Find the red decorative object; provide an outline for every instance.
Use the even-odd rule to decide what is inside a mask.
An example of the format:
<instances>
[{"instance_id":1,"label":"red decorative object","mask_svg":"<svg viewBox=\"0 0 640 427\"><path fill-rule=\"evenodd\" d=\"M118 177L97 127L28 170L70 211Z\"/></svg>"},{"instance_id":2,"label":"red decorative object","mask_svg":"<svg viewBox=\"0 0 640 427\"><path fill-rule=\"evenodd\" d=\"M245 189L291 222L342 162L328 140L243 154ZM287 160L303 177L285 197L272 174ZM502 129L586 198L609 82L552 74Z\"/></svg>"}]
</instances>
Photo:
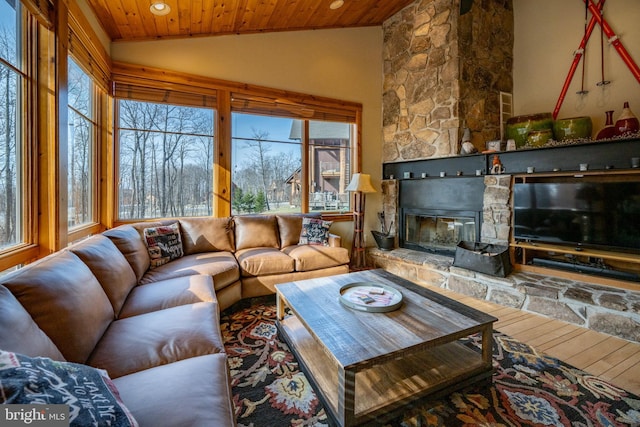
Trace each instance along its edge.
<instances>
[{"instance_id":1,"label":"red decorative object","mask_svg":"<svg viewBox=\"0 0 640 427\"><path fill-rule=\"evenodd\" d=\"M577 50L574 53L574 57L568 74L566 78L552 115L554 120L557 119L559 112L569 87L579 63L585 51L586 45L592 33L597 21L595 16L592 16L586 28L582 39ZM605 0L600 0L597 5L598 10L602 10Z\"/></svg>"},{"instance_id":2,"label":"red decorative object","mask_svg":"<svg viewBox=\"0 0 640 427\"><path fill-rule=\"evenodd\" d=\"M618 135L624 135L633 133L637 133L640 129L640 125L638 119L629 108L629 103L625 101L623 110L621 114L616 121L615 125L615 129Z\"/></svg>"},{"instance_id":3,"label":"red decorative object","mask_svg":"<svg viewBox=\"0 0 640 427\"><path fill-rule=\"evenodd\" d=\"M621 58L638 82L640 82L640 67L635 62L626 49L619 38L612 29L608 23L603 17L597 5L591 0L582 0L588 3L588 7L593 16L601 27L604 33L613 47L614 47Z\"/></svg>"},{"instance_id":4,"label":"red decorative object","mask_svg":"<svg viewBox=\"0 0 640 427\"><path fill-rule=\"evenodd\" d=\"M617 131L613 124L613 115L614 111L610 110L605 112L606 116L606 121L605 125L598 133L596 137L597 140L604 139L608 139L613 137L617 135Z\"/></svg>"}]
</instances>

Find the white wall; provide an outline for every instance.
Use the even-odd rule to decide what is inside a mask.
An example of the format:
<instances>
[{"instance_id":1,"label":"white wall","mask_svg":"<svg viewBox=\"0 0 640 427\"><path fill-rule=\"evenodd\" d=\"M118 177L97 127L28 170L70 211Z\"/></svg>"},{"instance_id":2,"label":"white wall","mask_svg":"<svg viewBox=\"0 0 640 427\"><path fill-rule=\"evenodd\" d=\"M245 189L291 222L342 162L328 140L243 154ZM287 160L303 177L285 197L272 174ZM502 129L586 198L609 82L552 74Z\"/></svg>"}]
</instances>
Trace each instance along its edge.
<instances>
[{"instance_id":1,"label":"white wall","mask_svg":"<svg viewBox=\"0 0 640 427\"><path fill-rule=\"evenodd\" d=\"M579 0L513 0L515 27L514 60L514 114L519 115L553 111L573 59L573 52L578 48L584 32L584 3ZM605 79L612 83L602 87L595 86L601 79L600 26L596 25L586 47L585 87L590 93L582 96L575 93L581 89L582 63L578 66L558 117L591 116L594 126L594 137L604 124L606 110L614 110L614 120L620 115L624 101L629 101L633 112L640 117L640 84L634 77L614 48L607 43L606 34L604 43ZM605 18L637 64L640 64L640 0L610 0L605 3L604 12Z\"/></svg>"},{"instance_id":2,"label":"white wall","mask_svg":"<svg viewBox=\"0 0 640 427\"><path fill-rule=\"evenodd\" d=\"M382 27L363 28L286 32L133 42L116 42L111 44L111 56L114 61L123 61L216 78L356 102L363 104L363 172L371 174L374 186L380 190L382 137L382 96ZM378 228L376 213L381 203L380 193L367 195L366 230ZM350 242L353 225L349 223L336 223L332 228ZM367 230L366 235L367 244L375 245Z\"/></svg>"}]
</instances>

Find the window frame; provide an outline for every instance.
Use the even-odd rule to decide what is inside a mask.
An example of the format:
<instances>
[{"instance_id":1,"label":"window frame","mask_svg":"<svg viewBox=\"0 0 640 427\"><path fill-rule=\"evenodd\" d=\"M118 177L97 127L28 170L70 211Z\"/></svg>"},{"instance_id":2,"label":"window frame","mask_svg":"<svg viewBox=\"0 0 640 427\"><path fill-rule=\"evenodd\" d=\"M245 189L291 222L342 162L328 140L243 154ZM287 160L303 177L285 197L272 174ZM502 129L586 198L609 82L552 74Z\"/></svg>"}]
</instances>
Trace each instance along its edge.
<instances>
[{"instance_id":1,"label":"window frame","mask_svg":"<svg viewBox=\"0 0 640 427\"><path fill-rule=\"evenodd\" d=\"M112 65L113 93L114 99L127 98L143 101L146 96L157 100L160 93L164 94L160 99L198 99L199 105L215 103L213 178L213 217L231 216L232 163L231 158L232 146L231 117L234 112L269 116L297 118L303 120L303 145L302 176L309 177L309 125L308 120L342 121L352 123L351 173L360 172L362 168L361 149L362 105L358 103L274 89L150 67L114 61ZM353 221L352 211L348 212L328 212L321 215L335 221ZM309 206L308 194L309 182L306 178L302 192L303 212L308 212ZM114 225L130 223L117 217L117 202L113 206ZM114 138L115 152L119 150L116 134ZM118 120L118 112L115 106L114 122ZM114 178L113 185L118 182L118 178ZM116 157L116 172L119 167Z\"/></svg>"},{"instance_id":2,"label":"window frame","mask_svg":"<svg viewBox=\"0 0 640 427\"><path fill-rule=\"evenodd\" d=\"M99 132L100 124L98 120L98 111L100 107L100 91L92 75L84 69L83 65L71 54L68 54L68 65L70 58L89 80L89 110L87 115L79 111L68 102L68 109L73 111L87 121L90 127L89 134L89 166L91 171L90 178L90 198L89 202L91 220L68 228L69 241L73 241L92 233L99 227L99 172L98 168L99 150L100 145L99 140ZM67 169L69 172L74 165L69 164ZM67 114L71 123L71 115ZM71 198L70 193L66 197Z\"/></svg>"},{"instance_id":3,"label":"window frame","mask_svg":"<svg viewBox=\"0 0 640 427\"><path fill-rule=\"evenodd\" d=\"M357 139L356 124L347 121L313 120L287 116L249 113L242 111L236 111L232 108L232 126L236 126L233 121L237 115L242 115L258 117L270 117L278 119L290 119L300 122L299 129L296 125L295 134L300 136L297 142L270 140L264 140L268 143L279 144L299 144L301 153L300 174L300 213L320 213L323 217L338 220L352 219L353 204L351 202L351 195L347 193L349 209L315 210L311 208L313 204L311 199L314 176L321 175L321 171L314 171L314 166L319 167L313 156L318 156L321 151L333 151L337 149L347 149L348 167L345 172L350 176L340 177L341 181L337 188L346 188L351 178L351 172L354 168L351 160L357 158ZM342 123L349 126L349 146L339 145L326 145L312 142L309 129L313 122ZM232 135L231 142L242 140L251 141L252 137L237 135ZM235 172L232 170L232 180ZM267 133L270 129L264 129ZM235 163L233 157L231 162Z\"/></svg>"},{"instance_id":4,"label":"window frame","mask_svg":"<svg viewBox=\"0 0 640 427\"><path fill-rule=\"evenodd\" d=\"M121 131L139 131L160 134L177 134L189 137L204 138L212 138L212 147L215 145L215 118L217 114L214 108L190 105L180 105L169 102L157 102L132 98L114 97L114 109L115 113L114 118L114 162L116 166L115 172L114 205L113 210L116 224L162 220L166 217L153 217L124 219L120 217L120 185L121 180L120 173L121 146L120 141ZM120 117L121 101L130 101L160 105L168 105L180 107L189 107L203 109L210 109L213 119L212 135L190 133L186 132L177 132L158 129L137 129L120 126ZM213 162L214 154L212 148L211 168L211 175L213 176ZM213 177L212 179L211 189L213 192ZM204 218L209 215L203 215ZM213 206L211 208L213 212Z\"/></svg>"},{"instance_id":5,"label":"window frame","mask_svg":"<svg viewBox=\"0 0 640 427\"><path fill-rule=\"evenodd\" d=\"M17 98L16 147L17 167L16 191L21 193L17 207L17 221L20 225L19 238L17 243L0 250L0 271L26 262L37 257L39 252L37 215L38 209L38 165L37 161L39 121L41 120L38 90L38 78L49 70L48 64L43 64L38 61L38 49L42 38L47 38L40 32L39 21L21 2L18 14L19 26L16 36L19 40L17 44L20 51L17 67L3 60L3 64L19 75L19 83L17 89Z\"/></svg>"}]
</instances>

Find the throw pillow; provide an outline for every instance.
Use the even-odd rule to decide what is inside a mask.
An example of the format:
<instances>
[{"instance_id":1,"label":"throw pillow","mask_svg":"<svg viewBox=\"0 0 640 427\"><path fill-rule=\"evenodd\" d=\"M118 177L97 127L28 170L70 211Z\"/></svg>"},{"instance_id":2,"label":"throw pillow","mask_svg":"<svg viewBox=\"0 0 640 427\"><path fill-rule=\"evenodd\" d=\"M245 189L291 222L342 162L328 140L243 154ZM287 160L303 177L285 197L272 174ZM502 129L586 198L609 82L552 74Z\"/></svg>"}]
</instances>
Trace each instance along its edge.
<instances>
[{"instance_id":1,"label":"throw pillow","mask_svg":"<svg viewBox=\"0 0 640 427\"><path fill-rule=\"evenodd\" d=\"M167 263L172 260L179 258L183 256L183 250L180 232L178 222L167 226L161 226L146 228L143 231L148 250L151 260L151 269Z\"/></svg>"},{"instance_id":2,"label":"throw pillow","mask_svg":"<svg viewBox=\"0 0 640 427\"><path fill-rule=\"evenodd\" d=\"M0 404L42 404L47 405L64 404L69 406L69 426L139 426L122 401L115 386L109 377L106 371L75 363L55 361L49 358L39 357L33 358L20 354L0 350Z\"/></svg>"},{"instance_id":3,"label":"throw pillow","mask_svg":"<svg viewBox=\"0 0 640 427\"><path fill-rule=\"evenodd\" d=\"M329 236L329 229L333 221L327 221L316 218L308 218L304 217L302 221L302 228L299 241L300 245L308 244L309 245L321 245L328 246Z\"/></svg>"}]
</instances>

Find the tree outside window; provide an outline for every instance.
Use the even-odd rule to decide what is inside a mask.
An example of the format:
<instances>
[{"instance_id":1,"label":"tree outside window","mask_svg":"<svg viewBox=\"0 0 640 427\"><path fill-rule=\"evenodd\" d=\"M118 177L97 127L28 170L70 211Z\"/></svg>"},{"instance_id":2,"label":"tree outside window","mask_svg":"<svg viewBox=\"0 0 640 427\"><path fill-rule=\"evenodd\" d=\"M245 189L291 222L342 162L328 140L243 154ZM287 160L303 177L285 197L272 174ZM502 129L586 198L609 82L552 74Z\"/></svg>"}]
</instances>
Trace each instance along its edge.
<instances>
[{"instance_id":1,"label":"tree outside window","mask_svg":"<svg viewBox=\"0 0 640 427\"><path fill-rule=\"evenodd\" d=\"M96 127L92 96L93 86L90 77L69 57L68 66L68 101L69 105L68 156L68 225L70 229L89 223L95 222L92 195L96 194L95 187L95 166L94 155L96 148Z\"/></svg>"},{"instance_id":2,"label":"tree outside window","mask_svg":"<svg viewBox=\"0 0 640 427\"><path fill-rule=\"evenodd\" d=\"M208 216L212 214L213 181L213 128L214 110L127 100L118 100L119 183L118 188L118 218L122 220L190 216Z\"/></svg>"},{"instance_id":3,"label":"tree outside window","mask_svg":"<svg viewBox=\"0 0 640 427\"><path fill-rule=\"evenodd\" d=\"M309 174L306 180L302 177L303 129L304 121L287 118L234 113L232 117L233 122L232 151L232 214L252 213L303 212L319 211L324 212L347 212L350 208L350 196L345 190L350 180L352 143L352 125L348 123L321 121L309 121L309 138L306 152L309 168ZM302 191L308 191L308 206L302 206Z\"/></svg>"},{"instance_id":4,"label":"tree outside window","mask_svg":"<svg viewBox=\"0 0 640 427\"><path fill-rule=\"evenodd\" d=\"M13 246L22 242L22 220L20 210L22 204L23 196L20 183L22 174L21 167L21 136L19 114L22 110L20 89L24 76L20 70L19 46L20 34L19 15L20 2L11 2L0 0L0 250Z\"/></svg>"},{"instance_id":5,"label":"tree outside window","mask_svg":"<svg viewBox=\"0 0 640 427\"><path fill-rule=\"evenodd\" d=\"M291 138L291 129L295 120L286 118L250 115L236 113L232 114L232 214L276 212L301 212L300 179L302 145L300 140Z\"/></svg>"}]
</instances>

